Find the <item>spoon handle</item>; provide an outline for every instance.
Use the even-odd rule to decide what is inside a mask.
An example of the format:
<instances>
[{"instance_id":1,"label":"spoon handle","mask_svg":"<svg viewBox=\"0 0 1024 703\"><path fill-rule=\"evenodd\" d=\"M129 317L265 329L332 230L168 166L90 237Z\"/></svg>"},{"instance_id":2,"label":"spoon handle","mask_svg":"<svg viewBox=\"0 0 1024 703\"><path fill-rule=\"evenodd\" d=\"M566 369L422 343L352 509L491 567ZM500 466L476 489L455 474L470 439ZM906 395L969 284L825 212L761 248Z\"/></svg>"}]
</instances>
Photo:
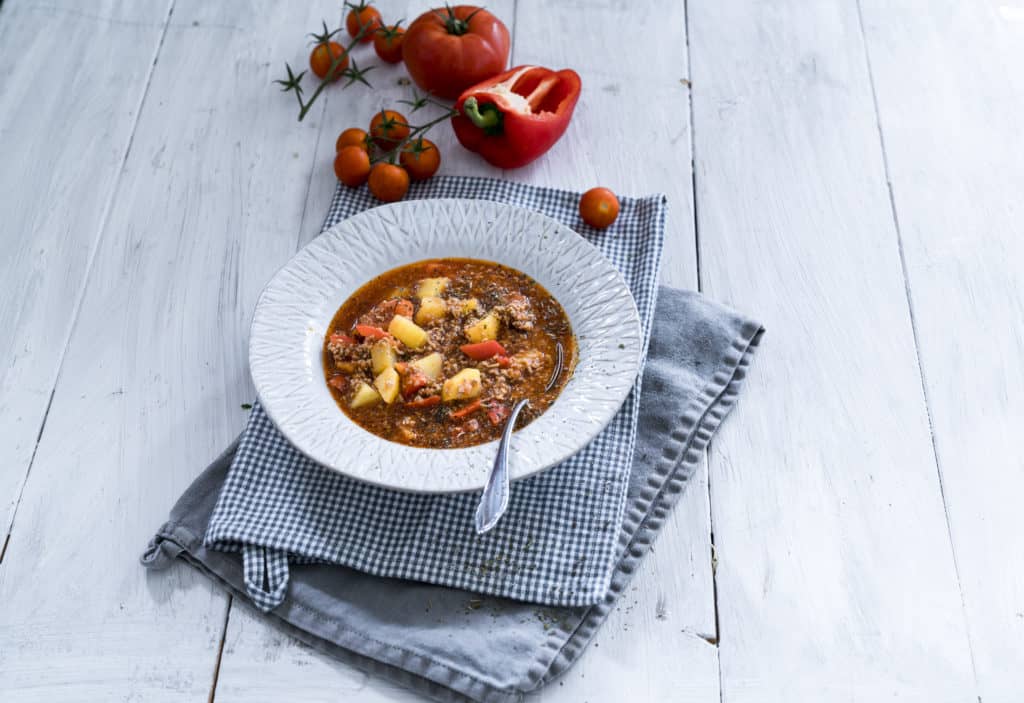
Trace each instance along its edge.
<instances>
[{"instance_id":1,"label":"spoon handle","mask_svg":"<svg viewBox=\"0 0 1024 703\"><path fill-rule=\"evenodd\" d=\"M521 399L512 409L500 441L495 461L475 514L475 525L477 533L482 535L494 528L508 507L510 490L508 470L508 447L516 420L520 412L528 403L528 399Z\"/></svg>"}]
</instances>

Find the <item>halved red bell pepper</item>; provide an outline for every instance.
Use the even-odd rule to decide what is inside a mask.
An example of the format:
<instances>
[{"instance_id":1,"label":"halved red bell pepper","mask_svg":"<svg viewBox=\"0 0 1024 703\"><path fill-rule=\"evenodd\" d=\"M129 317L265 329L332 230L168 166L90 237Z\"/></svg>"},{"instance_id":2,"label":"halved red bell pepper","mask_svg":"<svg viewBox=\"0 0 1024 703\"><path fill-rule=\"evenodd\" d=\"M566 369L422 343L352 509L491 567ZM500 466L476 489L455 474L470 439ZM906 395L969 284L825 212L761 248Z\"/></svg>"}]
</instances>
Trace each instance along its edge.
<instances>
[{"instance_id":1,"label":"halved red bell pepper","mask_svg":"<svg viewBox=\"0 0 1024 703\"><path fill-rule=\"evenodd\" d=\"M552 147L566 130L581 91L581 79L575 71L568 69L558 71L536 66L520 66L468 88L457 100L452 124L457 137L463 146L477 153L494 166L508 169L521 167L533 161Z\"/></svg>"}]
</instances>

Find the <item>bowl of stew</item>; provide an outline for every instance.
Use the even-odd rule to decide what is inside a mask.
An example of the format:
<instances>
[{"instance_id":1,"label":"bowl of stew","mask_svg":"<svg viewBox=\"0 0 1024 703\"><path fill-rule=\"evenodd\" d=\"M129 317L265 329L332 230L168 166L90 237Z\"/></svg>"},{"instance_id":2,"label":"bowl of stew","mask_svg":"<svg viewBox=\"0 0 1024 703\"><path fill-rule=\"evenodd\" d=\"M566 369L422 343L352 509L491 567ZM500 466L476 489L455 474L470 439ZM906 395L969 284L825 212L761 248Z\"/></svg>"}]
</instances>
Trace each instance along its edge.
<instances>
[{"instance_id":1,"label":"bowl of stew","mask_svg":"<svg viewBox=\"0 0 1024 703\"><path fill-rule=\"evenodd\" d=\"M345 220L316 238L275 274L258 300L250 335L250 369L262 407L289 441L312 460L356 479L404 491L443 493L483 489L511 406L524 397L530 402L518 420L511 448L510 473L514 481L552 467L587 445L612 419L634 385L640 367L641 335L637 309L621 274L597 249L559 222L533 211L488 201L443 199L401 202L369 210Z\"/></svg>"}]
</instances>

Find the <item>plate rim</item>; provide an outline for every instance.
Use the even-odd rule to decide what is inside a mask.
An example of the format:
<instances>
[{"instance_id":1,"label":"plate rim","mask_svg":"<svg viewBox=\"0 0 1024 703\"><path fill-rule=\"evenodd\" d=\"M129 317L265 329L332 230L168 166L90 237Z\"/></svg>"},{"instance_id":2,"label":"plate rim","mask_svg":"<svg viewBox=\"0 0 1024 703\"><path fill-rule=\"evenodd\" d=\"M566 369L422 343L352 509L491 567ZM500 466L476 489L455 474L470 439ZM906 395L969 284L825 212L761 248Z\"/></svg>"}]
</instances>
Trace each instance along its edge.
<instances>
[{"instance_id":1,"label":"plate rim","mask_svg":"<svg viewBox=\"0 0 1024 703\"><path fill-rule=\"evenodd\" d=\"M281 433L291 446L312 462L357 482L405 493L425 495L446 495L480 492L486 482L485 474L478 483L454 488L436 488L402 485L368 475L357 475L337 465L325 462L322 457L310 451L291 433L287 423L282 424L273 406L267 403L261 385L254 372L253 356L257 340L256 328L268 292L277 280L303 252L325 237L338 237L340 228L355 218L371 217L376 213L429 203L454 207L485 204L502 209L516 210L547 221L588 247L607 264L617 283L626 292L628 320L639 342L631 364L633 383L626 386L614 403L614 407L589 434L584 443L570 451L566 451L524 473L509 477L512 483L534 477L549 470L583 450L603 432L620 411L636 384L643 365L643 328L635 298L621 271L600 249L574 229L555 218L531 208L485 198L452 198L424 198L377 205L354 213L323 230L292 254L267 280L260 291L250 320L248 350L249 373L261 408L277 431ZM338 414L353 427L379 442L421 452L458 452L489 447L497 449L498 439L464 448L440 448L416 447L388 440L367 430L351 420L341 408L337 408ZM388 270L431 258L451 258L418 255L403 263L398 263L380 272L371 274L358 284L357 288ZM496 263L520 270L518 266L492 259ZM536 425L535 421L515 434L519 435ZM466 255L469 259L487 260L477 256ZM521 271L534 279L533 273ZM560 305L564 305L556 295Z\"/></svg>"}]
</instances>

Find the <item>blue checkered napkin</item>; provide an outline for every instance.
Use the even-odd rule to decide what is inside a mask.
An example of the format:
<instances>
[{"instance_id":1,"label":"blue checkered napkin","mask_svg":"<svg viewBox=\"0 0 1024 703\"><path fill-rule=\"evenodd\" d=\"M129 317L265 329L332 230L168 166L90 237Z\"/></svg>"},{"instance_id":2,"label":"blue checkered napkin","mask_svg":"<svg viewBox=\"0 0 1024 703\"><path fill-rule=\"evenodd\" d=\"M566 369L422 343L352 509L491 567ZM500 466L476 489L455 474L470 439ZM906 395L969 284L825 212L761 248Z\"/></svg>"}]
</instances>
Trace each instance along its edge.
<instances>
[{"instance_id":1,"label":"blue checkered napkin","mask_svg":"<svg viewBox=\"0 0 1024 703\"><path fill-rule=\"evenodd\" d=\"M411 579L498 596L558 606L579 606L597 603L607 591L615 558L635 440L639 397L639 382L607 428L578 454L540 475L513 484L509 509L497 528L481 538L475 532L472 520L480 494L426 495L397 492L352 480L308 460L281 435L258 404L253 410L204 537L206 547L243 553L246 590L258 607L270 611L286 598L290 564L317 562L337 563L379 576ZM664 196L622 198L619 218L611 228L600 233L582 224L576 208L580 194L489 179L439 176L410 188L409 198L468 198L500 201L540 211L575 229L601 250L622 272L639 308L646 348L656 296L666 210ZM366 191L338 187L323 229L376 204Z\"/></svg>"}]
</instances>

